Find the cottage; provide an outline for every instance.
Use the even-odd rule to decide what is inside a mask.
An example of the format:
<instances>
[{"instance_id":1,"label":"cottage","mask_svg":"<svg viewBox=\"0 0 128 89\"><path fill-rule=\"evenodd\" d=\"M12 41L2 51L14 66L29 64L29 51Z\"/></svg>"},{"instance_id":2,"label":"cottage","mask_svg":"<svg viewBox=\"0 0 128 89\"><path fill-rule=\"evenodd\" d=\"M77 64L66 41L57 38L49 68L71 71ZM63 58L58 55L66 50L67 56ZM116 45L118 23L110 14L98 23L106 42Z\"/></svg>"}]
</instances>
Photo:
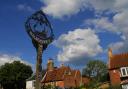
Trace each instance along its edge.
<instances>
[{"instance_id":1,"label":"cottage","mask_svg":"<svg viewBox=\"0 0 128 89\"><path fill-rule=\"evenodd\" d=\"M111 85L121 85L122 89L128 89L128 53L116 54L113 55L111 47L108 52L109 60L108 66L109 70L110 79Z\"/></svg>"},{"instance_id":2,"label":"cottage","mask_svg":"<svg viewBox=\"0 0 128 89\"><path fill-rule=\"evenodd\" d=\"M35 89L35 75L34 73L31 77L26 80L26 89Z\"/></svg>"},{"instance_id":3,"label":"cottage","mask_svg":"<svg viewBox=\"0 0 128 89\"><path fill-rule=\"evenodd\" d=\"M78 70L74 70L69 67L70 66L65 66L62 64L59 68L55 67L54 68L54 64L52 60L53 59L49 59L47 65L47 70L41 82L42 82L42 85L49 85L58 87L63 88L71 88L78 87L82 84L84 85L88 84L89 80L88 78L84 77L82 77L80 71Z\"/></svg>"},{"instance_id":4,"label":"cottage","mask_svg":"<svg viewBox=\"0 0 128 89\"><path fill-rule=\"evenodd\" d=\"M35 80L29 80L31 81L26 81L26 89L35 89Z\"/></svg>"}]
</instances>

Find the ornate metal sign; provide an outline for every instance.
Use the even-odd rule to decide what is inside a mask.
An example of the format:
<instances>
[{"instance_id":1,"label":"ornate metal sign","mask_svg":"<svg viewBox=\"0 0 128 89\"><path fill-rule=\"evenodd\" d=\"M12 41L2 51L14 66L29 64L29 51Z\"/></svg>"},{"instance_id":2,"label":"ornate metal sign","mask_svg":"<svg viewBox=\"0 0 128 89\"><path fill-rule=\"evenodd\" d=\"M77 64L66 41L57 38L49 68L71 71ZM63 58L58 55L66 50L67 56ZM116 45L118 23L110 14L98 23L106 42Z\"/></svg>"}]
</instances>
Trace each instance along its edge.
<instances>
[{"instance_id":1,"label":"ornate metal sign","mask_svg":"<svg viewBox=\"0 0 128 89\"><path fill-rule=\"evenodd\" d=\"M37 57L36 70L36 89L41 89L41 85L42 73L42 57L43 49L44 51L47 47L49 43L50 44L53 40L54 38L53 31L49 22L45 15L42 11L39 11L33 14L33 15L28 18L25 24L26 30L29 35L32 39L32 42L34 46L36 49L37 53Z\"/></svg>"},{"instance_id":2,"label":"ornate metal sign","mask_svg":"<svg viewBox=\"0 0 128 89\"><path fill-rule=\"evenodd\" d=\"M40 44L46 44L46 45L52 42L54 37L53 32L53 31L49 22L45 15L42 11L39 11L37 12L28 18L28 19L25 24L26 29L30 37L34 40Z\"/></svg>"}]
</instances>

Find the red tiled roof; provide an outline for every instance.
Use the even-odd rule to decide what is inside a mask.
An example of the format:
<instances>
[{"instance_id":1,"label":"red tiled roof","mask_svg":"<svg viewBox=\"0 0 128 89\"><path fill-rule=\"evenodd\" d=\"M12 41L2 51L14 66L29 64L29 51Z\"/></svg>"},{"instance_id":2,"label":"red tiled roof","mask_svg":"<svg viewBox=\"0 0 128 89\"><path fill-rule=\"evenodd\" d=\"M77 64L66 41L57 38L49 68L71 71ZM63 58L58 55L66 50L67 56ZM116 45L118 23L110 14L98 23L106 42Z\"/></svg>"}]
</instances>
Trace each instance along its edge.
<instances>
[{"instance_id":1,"label":"red tiled roof","mask_svg":"<svg viewBox=\"0 0 128 89\"><path fill-rule=\"evenodd\" d=\"M45 78L43 78L42 82L46 82L59 81L64 79L65 70L66 71L70 71L72 70L68 67L64 66L63 67L57 68L50 71L47 71L46 76L45 74Z\"/></svg>"},{"instance_id":2,"label":"red tiled roof","mask_svg":"<svg viewBox=\"0 0 128 89\"><path fill-rule=\"evenodd\" d=\"M79 86L81 82L85 85L89 83L90 79L85 77L83 77L82 79L81 74L79 70L73 70L69 68L71 67L62 66L59 68L54 68L53 70L49 71L47 71L44 77L41 82L44 83L52 82L57 81L66 81L66 84L66 86ZM68 71L72 74L65 74L66 71ZM67 83L67 82L71 82L69 83Z\"/></svg>"},{"instance_id":3,"label":"red tiled roof","mask_svg":"<svg viewBox=\"0 0 128 89\"><path fill-rule=\"evenodd\" d=\"M73 81L75 81L75 79L78 86L81 81L81 74L79 70L71 70L70 67L63 66L63 67L53 69L52 71L47 71L43 79L42 78L42 83L50 82L57 81L64 81L65 79L69 79ZM82 78L82 82L84 82L84 84L89 82L89 79L87 78ZM65 75L65 71L69 71L72 73L68 75Z\"/></svg>"},{"instance_id":4,"label":"red tiled roof","mask_svg":"<svg viewBox=\"0 0 128 89\"><path fill-rule=\"evenodd\" d=\"M125 54L119 54L113 55L110 59L110 65L109 63L110 67L109 69L111 69L123 67L128 66L128 53L123 53Z\"/></svg>"}]
</instances>

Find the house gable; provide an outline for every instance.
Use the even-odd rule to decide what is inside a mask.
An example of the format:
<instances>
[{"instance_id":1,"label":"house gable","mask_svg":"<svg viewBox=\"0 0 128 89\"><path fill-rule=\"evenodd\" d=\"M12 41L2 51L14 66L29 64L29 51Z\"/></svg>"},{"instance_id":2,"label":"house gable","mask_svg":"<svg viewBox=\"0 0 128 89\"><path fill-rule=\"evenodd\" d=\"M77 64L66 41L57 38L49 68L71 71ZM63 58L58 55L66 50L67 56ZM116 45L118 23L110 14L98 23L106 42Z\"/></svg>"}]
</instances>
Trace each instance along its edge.
<instances>
[{"instance_id":1,"label":"house gable","mask_svg":"<svg viewBox=\"0 0 128 89\"><path fill-rule=\"evenodd\" d=\"M117 85L118 83L118 85L122 83L122 81L124 81L128 79L128 53L114 54L113 56L112 49L109 49L108 54L109 62L108 63L108 67L109 71L110 79L112 85Z\"/></svg>"}]
</instances>

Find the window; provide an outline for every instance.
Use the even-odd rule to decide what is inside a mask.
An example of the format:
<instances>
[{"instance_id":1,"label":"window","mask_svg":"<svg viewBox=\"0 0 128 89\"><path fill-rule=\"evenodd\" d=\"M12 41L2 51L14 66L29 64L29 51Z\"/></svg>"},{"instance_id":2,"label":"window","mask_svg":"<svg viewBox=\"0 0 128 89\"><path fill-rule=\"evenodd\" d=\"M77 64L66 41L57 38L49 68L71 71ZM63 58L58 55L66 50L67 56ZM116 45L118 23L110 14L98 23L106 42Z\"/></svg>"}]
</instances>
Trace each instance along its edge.
<instances>
[{"instance_id":1,"label":"window","mask_svg":"<svg viewBox=\"0 0 128 89\"><path fill-rule=\"evenodd\" d=\"M128 76L128 67L122 67L121 70L121 77L125 77Z\"/></svg>"},{"instance_id":2,"label":"window","mask_svg":"<svg viewBox=\"0 0 128 89\"><path fill-rule=\"evenodd\" d=\"M128 77L128 67L126 67L126 73Z\"/></svg>"},{"instance_id":3,"label":"window","mask_svg":"<svg viewBox=\"0 0 128 89\"><path fill-rule=\"evenodd\" d=\"M126 69L124 69L126 68L122 69L122 75L126 75Z\"/></svg>"},{"instance_id":4,"label":"window","mask_svg":"<svg viewBox=\"0 0 128 89\"><path fill-rule=\"evenodd\" d=\"M67 75L71 75L71 72L69 71L65 71L65 73L63 74Z\"/></svg>"}]
</instances>

